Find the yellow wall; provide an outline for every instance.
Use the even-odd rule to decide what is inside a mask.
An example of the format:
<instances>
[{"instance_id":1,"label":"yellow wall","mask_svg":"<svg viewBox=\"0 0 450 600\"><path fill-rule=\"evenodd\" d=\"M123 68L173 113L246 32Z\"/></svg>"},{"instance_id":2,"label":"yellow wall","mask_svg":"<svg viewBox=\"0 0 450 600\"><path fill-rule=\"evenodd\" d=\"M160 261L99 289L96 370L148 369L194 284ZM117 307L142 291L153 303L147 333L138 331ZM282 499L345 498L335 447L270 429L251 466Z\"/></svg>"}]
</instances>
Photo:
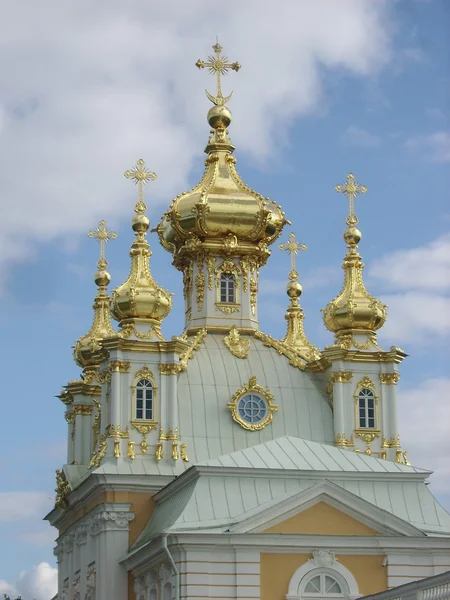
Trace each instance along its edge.
<instances>
[{"instance_id":1,"label":"yellow wall","mask_svg":"<svg viewBox=\"0 0 450 600\"><path fill-rule=\"evenodd\" d=\"M288 591L289 583L296 570L304 564L308 559L312 558L312 554L301 554L261 553L260 600L284 600ZM384 556L372 556L336 555L337 560L351 572L356 580L361 594L365 595L387 590L387 574L383 564Z\"/></svg>"},{"instance_id":2,"label":"yellow wall","mask_svg":"<svg viewBox=\"0 0 450 600\"><path fill-rule=\"evenodd\" d=\"M376 531L363 524L351 517L324 502L319 502L308 509L307 509L264 531L266 533L302 534L325 535L380 535Z\"/></svg>"}]
</instances>

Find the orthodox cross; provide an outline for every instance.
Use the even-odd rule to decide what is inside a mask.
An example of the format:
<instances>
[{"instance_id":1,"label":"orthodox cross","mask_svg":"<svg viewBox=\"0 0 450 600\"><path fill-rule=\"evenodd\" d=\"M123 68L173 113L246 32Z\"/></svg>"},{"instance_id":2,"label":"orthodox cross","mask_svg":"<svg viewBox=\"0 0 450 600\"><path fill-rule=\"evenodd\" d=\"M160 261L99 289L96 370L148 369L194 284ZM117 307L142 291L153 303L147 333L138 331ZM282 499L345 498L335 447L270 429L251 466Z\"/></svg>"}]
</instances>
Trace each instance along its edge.
<instances>
[{"instance_id":1,"label":"orthodox cross","mask_svg":"<svg viewBox=\"0 0 450 600\"><path fill-rule=\"evenodd\" d=\"M354 213L354 201L357 196L361 193L367 193L367 188L359 184L356 180L354 175L351 173L347 175L347 180L342 184L335 186L336 191L345 195L349 198L350 209L349 214L347 218L347 225L357 225L358 220Z\"/></svg>"},{"instance_id":2,"label":"orthodox cross","mask_svg":"<svg viewBox=\"0 0 450 600\"><path fill-rule=\"evenodd\" d=\"M148 170L143 159L139 159L133 169L127 170L124 174L126 178L131 179L138 185L138 201L134 209L136 213L143 213L147 208L143 200L143 186L150 180L154 181L157 177L156 173L152 172Z\"/></svg>"},{"instance_id":3,"label":"orthodox cross","mask_svg":"<svg viewBox=\"0 0 450 600\"><path fill-rule=\"evenodd\" d=\"M210 101L217 106L223 106L230 100L232 93L228 97L223 97L221 86L221 75L226 75L229 69L233 70L237 72L242 66L237 62L229 63L227 57L220 55L222 48L217 41L216 44L212 47L215 53L215 56L209 56L207 62L200 59L194 64L200 69L208 68L210 73L216 76L216 83L217 85L216 96L211 95L206 89L205 91L207 96Z\"/></svg>"},{"instance_id":4,"label":"orthodox cross","mask_svg":"<svg viewBox=\"0 0 450 600\"><path fill-rule=\"evenodd\" d=\"M104 220L100 220L99 224L95 230L87 232L88 237L93 238L100 244L100 258L97 264L99 269L105 269L107 266L107 262L105 258L105 251L104 253L105 244L111 239L117 238L117 233L112 231L108 229Z\"/></svg>"},{"instance_id":5,"label":"orthodox cross","mask_svg":"<svg viewBox=\"0 0 450 600\"><path fill-rule=\"evenodd\" d=\"M291 270L289 274L289 279L293 280L298 279L298 273L296 269L296 257L299 251L307 251L307 246L297 241L296 237L294 232L291 232L287 241L278 245L279 249L286 251L291 257Z\"/></svg>"}]
</instances>

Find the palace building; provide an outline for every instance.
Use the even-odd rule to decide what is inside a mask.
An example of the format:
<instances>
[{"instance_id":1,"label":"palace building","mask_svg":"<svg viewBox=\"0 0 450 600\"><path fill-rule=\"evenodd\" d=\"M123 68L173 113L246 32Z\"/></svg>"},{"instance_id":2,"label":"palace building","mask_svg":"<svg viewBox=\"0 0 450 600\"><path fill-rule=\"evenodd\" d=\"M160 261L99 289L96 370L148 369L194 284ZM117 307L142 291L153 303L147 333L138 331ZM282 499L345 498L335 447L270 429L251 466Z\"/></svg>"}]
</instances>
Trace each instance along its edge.
<instances>
[{"instance_id":1,"label":"palace building","mask_svg":"<svg viewBox=\"0 0 450 600\"><path fill-rule=\"evenodd\" d=\"M103 221L89 234L100 242L93 325L74 345L74 361L83 370L79 379L68 383L60 394L68 427L67 462L57 472L56 504L46 518L58 531L55 552L58 563L58 599L63 600L194 600L203 598L279 600L352 599L450 570L450 517L426 486L431 472L411 465L400 440L397 413L397 384L405 354L399 347L382 348L376 334L386 321L386 307L365 288L354 199L366 190L351 173L335 190L349 197L349 212L344 228L343 287L323 310L323 325L335 335L332 345L319 349L306 337L296 256L305 247L284 230L289 224L280 206L249 187L238 174L229 129L232 117L221 88L221 74L241 67L222 56L218 42L211 57L195 64L216 75L217 89L207 116L211 131L207 144L204 176L192 190L178 194L155 227L161 244L170 253L184 283L185 328L169 341L164 336L164 319L169 318L173 295L156 282L151 273L144 185L156 177L141 159L125 175L136 183L138 195L132 220L131 269L127 280L110 293L104 245L114 235ZM258 277L276 244L292 256L287 285L286 336L278 340L261 330L258 309Z\"/></svg>"}]
</instances>

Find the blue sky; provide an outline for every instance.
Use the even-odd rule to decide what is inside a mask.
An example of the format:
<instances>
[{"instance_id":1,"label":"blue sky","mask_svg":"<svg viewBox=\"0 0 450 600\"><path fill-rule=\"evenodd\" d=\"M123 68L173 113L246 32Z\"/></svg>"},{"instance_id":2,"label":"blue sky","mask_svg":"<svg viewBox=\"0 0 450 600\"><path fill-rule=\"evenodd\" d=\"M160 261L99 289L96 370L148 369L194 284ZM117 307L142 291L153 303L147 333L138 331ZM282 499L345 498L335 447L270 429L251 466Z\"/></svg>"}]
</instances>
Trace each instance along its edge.
<instances>
[{"instance_id":1,"label":"blue sky","mask_svg":"<svg viewBox=\"0 0 450 600\"><path fill-rule=\"evenodd\" d=\"M88 3L83 7L45 2L25 17L16 6L4 5L10 16L0 27L7 54L0 58L0 143L4 158L0 167L0 201L3 205L0 244L2 363L4 367L0 464L0 546L9 549L0 567L0 592L15 590L45 600L54 585L51 527L39 519L53 506L54 470L65 461L66 430L62 405L54 396L80 372L72 360L71 345L90 328L95 287L92 280L99 248L84 234L103 218L120 236L106 247L113 288L125 279L129 265L128 251L132 240L130 221L137 191L122 175L141 155L160 178L145 189L153 226L174 195L194 185L203 170L202 152L208 137L206 88L213 90L214 80L193 67L198 57L207 58L220 21L220 40L230 60L239 60L244 67L224 80L225 91L234 90L230 131L241 176L250 186L281 203L298 238L309 246L297 263L304 289L302 299L309 338L320 347L332 341L321 322L320 309L340 291L345 246L342 237L348 205L333 189L351 170L369 191L355 206L363 236L360 249L366 265L365 278L370 291L389 305L388 322L379 337L383 346L400 345L411 356L401 365L400 412L402 438L414 464L437 471L430 488L450 510L447 430L450 388L448 337L450 331L449 82L449 46L450 4L437 0L281 2L278 9L263 1L265 20L256 24L250 1L237 22L222 15L220 6L198 0L175 17L168 8L140 6L131 16L119 3ZM262 330L279 337L284 335L288 257L275 247L267 266L261 270L260 321ZM151 269L157 281L175 294L174 309L162 328L167 338L182 331L182 279L153 233ZM48 25L49 13L58 27Z\"/></svg>"}]
</instances>

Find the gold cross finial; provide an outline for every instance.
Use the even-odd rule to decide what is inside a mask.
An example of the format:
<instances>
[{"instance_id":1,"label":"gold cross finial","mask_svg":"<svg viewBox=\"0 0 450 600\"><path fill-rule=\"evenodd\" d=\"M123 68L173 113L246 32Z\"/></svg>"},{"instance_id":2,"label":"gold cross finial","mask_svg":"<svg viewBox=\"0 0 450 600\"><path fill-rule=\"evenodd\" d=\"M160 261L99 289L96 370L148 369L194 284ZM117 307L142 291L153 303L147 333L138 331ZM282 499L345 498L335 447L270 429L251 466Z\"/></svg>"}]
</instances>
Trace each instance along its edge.
<instances>
[{"instance_id":1,"label":"gold cross finial","mask_svg":"<svg viewBox=\"0 0 450 600\"><path fill-rule=\"evenodd\" d=\"M100 220L99 224L95 230L89 231L87 235L91 238L94 238L100 245L100 258L97 264L99 269L105 269L107 266L107 262L105 258L104 248L106 243L111 239L117 238L117 233L112 231L108 229L104 220Z\"/></svg>"},{"instance_id":2,"label":"gold cross finial","mask_svg":"<svg viewBox=\"0 0 450 600\"><path fill-rule=\"evenodd\" d=\"M233 91L228 97L223 97L221 87L221 75L226 75L229 69L233 70L237 72L242 66L237 62L229 63L227 57L220 55L222 48L218 42L213 47L216 56L209 56L207 62L200 59L194 64L200 69L208 68L210 73L216 76L216 81L217 85L216 96L211 95L206 89L205 91L207 96L210 101L217 106L223 106L231 99Z\"/></svg>"},{"instance_id":3,"label":"gold cross finial","mask_svg":"<svg viewBox=\"0 0 450 600\"><path fill-rule=\"evenodd\" d=\"M296 257L299 251L307 251L307 246L297 241L296 237L294 232L291 232L287 241L278 245L279 249L283 250L290 254L291 258L291 270L289 274L289 279L294 280L298 279L298 273L296 269Z\"/></svg>"},{"instance_id":4,"label":"gold cross finial","mask_svg":"<svg viewBox=\"0 0 450 600\"><path fill-rule=\"evenodd\" d=\"M138 185L138 201L135 207L135 213L144 213L147 208L143 200L143 186L150 180L155 180L157 177L156 173L152 172L148 170L143 159L139 159L133 169L127 170L124 174L126 178L131 179Z\"/></svg>"},{"instance_id":5,"label":"gold cross finial","mask_svg":"<svg viewBox=\"0 0 450 600\"><path fill-rule=\"evenodd\" d=\"M350 205L350 210L349 215L347 218L347 225L357 225L358 220L354 213L354 201L357 196L361 193L367 193L367 188L359 184L356 180L354 175L351 173L347 175L347 180L342 184L335 186L335 190L338 192L348 196Z\"/></svg>"}]
</instances>

